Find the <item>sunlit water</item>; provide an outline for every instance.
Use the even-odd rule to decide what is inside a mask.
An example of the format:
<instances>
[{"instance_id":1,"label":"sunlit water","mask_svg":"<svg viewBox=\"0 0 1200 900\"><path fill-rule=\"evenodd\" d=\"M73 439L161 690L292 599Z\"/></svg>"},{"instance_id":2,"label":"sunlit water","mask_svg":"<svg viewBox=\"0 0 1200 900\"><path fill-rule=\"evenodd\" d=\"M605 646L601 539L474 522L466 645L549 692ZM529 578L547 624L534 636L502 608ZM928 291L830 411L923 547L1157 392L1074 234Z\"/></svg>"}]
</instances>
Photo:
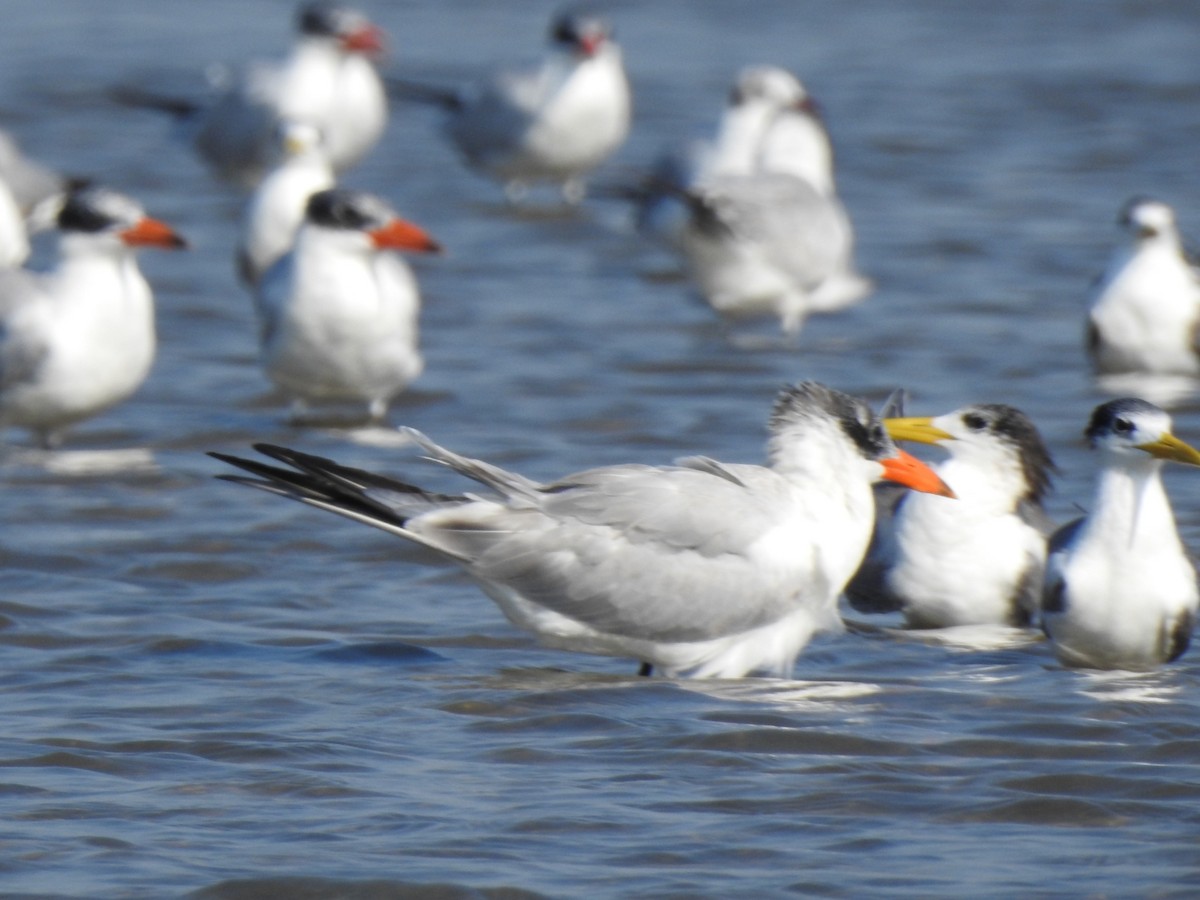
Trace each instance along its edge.
<instances>
[{"instance_id":1,"label":"sunlit water","mask_svg":"<svg viewBox=\"0 0 1200 900\"><path fill-rule=\"evenodd\" d=\"M214 183L157 116L105 102L111 84L194 85L206 65L281 48L292 4L267 0L8 2L0 35L0 114L33 155L133 194L193 241L191 253L143 255L158 298L161 350L152 378L131 402L77 429L62 452L35 452L18 433L3 461L0 624L0 893L70 897L747 896L1194 896L1200 889L1200 653L1153 674L1066 672L1033 634L952 635L937 641L896 634L890 617L812 644L790 680L689 683L634 678L632 663L543 650L512 628L466 579L380 533L223 483L205 450L238 452L263 439L450 485L387 430L292 429L257 367L252 308L233 277L232 242L239 195ZM881 402L896 385L911 390L910 412L940 413L972 400L1015 403L1037 420L1063 469L1050 511L1063 520L1088 503L1093 463L1078 438L1089 409L1106 396L1082 364L1081 319L1086 291L1118 237L1114 215L1130 194L1151 193L1177 206L1184 231L1200 235L1199 6L1178 2L687 2L671 0L615 8L637 98L636 133L602 179L608 182L714 119L733 71L746 62L791 66L823 102L838 151L839 183L860 234L859 264L880 286L862 307L811 322L793 347L766 328L729 330L665 272L672 259L634 236L621 204L597 197L577 213L514 211L443 149L432 110L398 107L385 144L346 183L384 194L449 248L444 258L419 261L427 371L391 415L451 446L545 478L592 465L701 453L730 460L759 460L766 415L779 384L812 377ZM364 4L393 36L392 72L454 83L495 61L536 54L550 6L534 2L394 4ZM1185 541L1200 546L1200 478L1180 470L1168 475ZM1180 435L1200 440L1200 405L1169 385Z\"/></svg>"}]
</instances>

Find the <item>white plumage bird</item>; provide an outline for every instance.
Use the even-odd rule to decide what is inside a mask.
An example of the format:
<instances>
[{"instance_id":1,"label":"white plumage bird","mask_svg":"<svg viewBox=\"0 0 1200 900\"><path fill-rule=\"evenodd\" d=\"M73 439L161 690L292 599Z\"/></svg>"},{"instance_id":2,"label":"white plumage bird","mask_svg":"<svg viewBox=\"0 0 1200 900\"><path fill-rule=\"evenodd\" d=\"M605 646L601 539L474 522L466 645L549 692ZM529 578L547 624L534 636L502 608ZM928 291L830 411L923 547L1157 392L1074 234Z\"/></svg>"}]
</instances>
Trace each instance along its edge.
<instances>
[{"instance_id":1,"label":"white plumage bird","mask_svg":"<svg viewBox=\"0 0 1200 900\"><path fill-rule=\"evenodd\" d=\"M370 194L332 188L313 195L306 205L305 218L291 250L265 274L257 286L256 301L262 324L262 348L265 370L270 379L292 396L298 415L307 402L364 402L373 421L384 418L390 400L419 375L424 366L418 343L419 292L414 275L395 251L438 252L441 247L420 228L398 217L384 201Z\"/></svg>"},{"instance_id":2,"label":"white plumage bird","mask_svg":"<svg viewBox=\"0 0 1200 900\"><path fill-rule=\"evenodd\" d=\"M1027 626L1036 617L1040 604L1046 552L1046 518L1040 504L1050 485L1053 461L1034 424L1019 409L1001 404L974 404L938 417L890 418L883 422L893 439L937 444L949 452L951 457L933 468L957 494L954 503L923 494L902 494L890 516L881 511L876 520L876 535L866 560L847 591L851 605L863 612L902 610L909 628L940 628L977 625Z\"/></svg>"},{"instance_id":3,"label":"white plumage bird","mask_svg":"<svg viewBox=\"0 0 1200 900\"><path fill-rule=\"evenodd\" d=\"M685 192L691 214L682 234L682 248L693 280L702 296L716 312L731 318L777 316L786 335L795 336L810 313L833 311L859 301L871 291L872 283L857 272L853 260L853 233L841 204L823 195L804 180L785 173L713 177Z\"/></svg>"},{"instance_id":4,"label":"white plumage bird","mask_svg":"<svg viewBox=\"0 0 1200 900\"><path fill-rule=\"evenodd\" d=\"M784 174L801 178L826 198L836 196L832 145L815 102L798 78L778 66L760 65L746 67L738 73L712 138L698 140L664 154L653 167L646 184L632 193L638 202L638 227L677 246L686 218L686 204L680 194L712 177L737 175Z\"/></svg>"},{"instance_id":5,"label":"white plumage bird","mask_svg":"<svg viewBox=\"0 0 1200 900\"><path fill-rule=\"evenodd\" d=\"M871 410L862 402L812 382L785 389L773 408L767 466L722 463L706 458L687 458L670 467L622 465L585 471L545 485L442 448L415 431L407 433L434 460L488 487L492 494L443 495L295 451L260 444L257 449L292 468L212 454L255 475L226 477L369 524L432 549L466 569L513 623L536 634L546 645L568 650L632 658L672 676L737 677L756 672L785 676L814 631L840 628L836 600L867 546L873 517L871 483L883 477L921 490L948 491L926 466L896 448Z\"/></svg>"},{"instance_id":6,"label":"white plumage bird","mask_svg":"<svg viewBox=\"0 0 1200 900\"><path fill-rule=\"evenodd\" d=\"M13 426L31 429L45 448L59 443L67 426L90 417L127 398L140 386L151 368L156 346L152 293L137 264L134 252L139 246L184 247L184 241L164 223L146 216L141 206L128 197L103 188L89 187L75 190L67 196L57 217L60 240L59 261L51 271L43 273L17 269L0 272L0 428Z\"/></svg>"},{"instance_id":7,"label":"white plumage bird","mask_svg":"<svg viewBox=\"0 0 1200 900\"><path fill-rule=\"evenodd\" d=\"M469 165L502 182L510 199L520 200L531 183L548 182L559 184L568 202L579 202L585 194L585 176L612 155L628 137L632 100L620 50L607 21L592 14L567 13L554 18L550 31L551 51L541 63L533 67L506 69L456 92L396 82L397 90L415 99L434 102L446 109L445 131Z\"/></svg>"},{"instance_id":8,"label":"white plumage bird","mask_svg":"<svg viewBox=\"0 0 1200 900\"><path fill-rule=\"evenodd\" d=\"M1104 669L1148 669L1177 658L1188 648L1200 600L1195 569L1182 544L1160 473L1165 460L1200 467L1200 452L1172 435L1172 420L1165 411L1143 400L1128 398L1108 402L1096 408L1084 435L1100 456L1101 466L1090 513L1057 532L1051 541L1043 602L1043 625L1060 661L1067 665Z\"/></svg>"},{"instance_id":9,"label":"white plumage bird","mask_svg":"<svg viewBox=\"0 0 1200 900\"><path fill-rule=\"evenodd\" d=\"M164 96L136 88L119 89L115 94L123 103L166 110L182 120L199 154L218 175L247 187L257 184L276 156L276 131L280 122L306 122L320 129L331 166L340 173L358 162L379 142L387 123L387 96L371 58L383 51L383 33L359 11L333 2L313 2L302 5L297 12L297 37L291 52L282 60L262 60L251 63L243 72L225 75L216 86L217 96L202 101Z\"/></svg>"},{"instance_id":10,"label":"white plumage bird","mask_svg":"<svg viewBox=\"0 0 1200 900\"><path fill-rule=\"evenodd\" d=\"M834 187L832 151L828 135L803 84L788 71L772 66L752 66L740 72L713 140L682 153L670 154L659 162L644 188L633 193L640 202L638 227L667 240L681 251L698 292L716 312L731 318L777 316L786 335L795 336L810 313L835 311L858 302L870 293L874 285L855 269L853 227Z\"/></svg>"},{"instance_id":11,"label":"white plumage bird","mask_svg":"<svg viewBox=\"0 0 1200 900\"><path fill-rule=\"evenodd\" d=\"M1095 368L1101 374L1144 373L1163 375L1200 375L1200 274L1186 256L1173 210L1165 203L1137 197L1125 205L1119 221L1130 233L1131 241L1117 250L1093 295L1088 315L1087 347Z\"/></svg>"}]
</instances>

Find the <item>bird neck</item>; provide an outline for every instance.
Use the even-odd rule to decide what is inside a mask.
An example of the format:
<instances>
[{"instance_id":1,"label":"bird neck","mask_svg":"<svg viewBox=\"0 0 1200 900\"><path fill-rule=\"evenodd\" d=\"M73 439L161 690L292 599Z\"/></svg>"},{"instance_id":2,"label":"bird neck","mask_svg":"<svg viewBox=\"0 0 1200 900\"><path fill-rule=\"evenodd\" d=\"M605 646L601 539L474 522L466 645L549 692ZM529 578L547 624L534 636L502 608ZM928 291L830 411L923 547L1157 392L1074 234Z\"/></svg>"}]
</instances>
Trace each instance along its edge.
<instances>
[{"instance_id":1,"label":"bird neck","mask_svg":"<svg viewBox=\"0 0 1200 900\"><path fill-rule=\"evenodd\" d=\"M1013 512L1028 492L1028 486L1018 466L1001 463L997 460L987 458L974 460L951 457L936 466L936 472L952 487L962 504L969 505L972 511L988 515L995 515ZM944 505L944 501L939 497L939 505Z\"/></svg>"},{"instance_id":2,"label":"bird neck","mask_svg":"<svg viewBox=\"0 0 1200 900\"><path fill-rule=\"evenodd\" d=\"M871 502L871 483L879 464L867 462L855 448L846 446L846 439L803 423L796 431L786 428L772 436L768 444L768 457L771 468L791 480L800 481L828 494L846 497L861 495Z\"/></svg>"},{"instance_id":3,"label":"bird neck","mask_svg":"<svg viewBox=\"0 0 1200 900\"><path fill-rule=\"evenodd\" d=\"M65 276L88 272L137 270L136 253L116 235L102 235L62 233L59 243L59 260L56 271Z\"/></svg>"},{"instance_id":4,"label":"bird neck","mask_svg":"<svg viewBox=\"0 0 1200 900\"><path fill-rule=\"evenodd\" d=\"M1125 549L1137 546L1161 547L1169 543L1180 545L1173 513L1161 479L1162 461L1148 457L1144 460L1128 461L1105 467L1098 478L1094 507L1088 519L1088 530L1094 534L1109 535L1114 542L1114 549Z\"/></svg>"}]
</instances>

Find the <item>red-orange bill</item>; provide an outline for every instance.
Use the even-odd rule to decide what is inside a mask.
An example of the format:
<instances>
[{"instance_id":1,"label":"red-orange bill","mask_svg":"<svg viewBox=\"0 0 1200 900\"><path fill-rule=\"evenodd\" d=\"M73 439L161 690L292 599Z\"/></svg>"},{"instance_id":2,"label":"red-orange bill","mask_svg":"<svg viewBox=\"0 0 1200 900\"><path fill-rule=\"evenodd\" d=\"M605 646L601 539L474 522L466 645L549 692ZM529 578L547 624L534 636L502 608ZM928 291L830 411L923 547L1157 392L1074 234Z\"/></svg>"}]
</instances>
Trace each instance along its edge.
<instances>
[{"instance_id":1,"label":"red-orange bill","mask_svg":"<svg viewBox=\"0 0 1200 900\"><path fill-rule=\"evenodd\" d=\"M369 54L381 54L385 48L385 42L383 32L377 27L373 25L367 25L345 36L342 40L342 46L348 51Z\"/></svg>"},{"instance_id":2,"label":"red-orange bill","mask_svg":"<svg viewBox=\"0 0 1200 900\"><path fill-rule=\"evenodd\" d=\"M164 222L147 217L120 233L120 237L128 244L132 246L151 246L174 249L186 248L186 241Z\"/></svg>"},{"instance_id":3,"label":"red-orange bill","mask_svg":"<svg viewBox=\"0 0 1200 900\"><path fill-rule=\"evenodd\" d=\"M950 488L929 466L903 450L897 450L897 455L883 460L884 478L908 487L914 490L952 498L956 496Z\"/></svg>"},{"instance_id":4,"label":"red-orange bill","mask_svg":"<svg viewBox=\"0 0 1200 900\"><path fill-rule=\"evenodd\" d=\"M377 247L383 249L396 249L430 253L441 253L441 245L419 227L402 219L397 218L380 228L368 233Z\"/></svg>"}]
</instances>

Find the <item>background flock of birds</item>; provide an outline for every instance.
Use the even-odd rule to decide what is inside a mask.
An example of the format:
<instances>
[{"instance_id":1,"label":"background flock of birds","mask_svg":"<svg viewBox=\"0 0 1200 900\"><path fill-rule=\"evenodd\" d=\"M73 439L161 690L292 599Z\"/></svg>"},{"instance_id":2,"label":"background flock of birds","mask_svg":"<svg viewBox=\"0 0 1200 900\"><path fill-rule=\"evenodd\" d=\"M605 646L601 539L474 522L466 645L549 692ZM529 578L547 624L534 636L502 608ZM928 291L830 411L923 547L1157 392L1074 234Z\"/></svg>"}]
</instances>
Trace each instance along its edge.
<instances>
[{"instance_id":1,"label":"background flock of birds","mask_svg":"<svg viewBox=\"0 0 1200 900\"><path fill-rule=\"evenodd\" d=\"M258 446L275 464L213 454L249 473L227 477L378 527L424 546L462 566L515 624L563 649L624 656L667 675L737 677L756 672L785 676L814 632L840 628L839 597L861 612L902 611L909 627L1041 626L1062 663L1086 667L1145 669L1176 658L1188 647L1200 594L1159 475L1165 460L1200 467L1200 452L1173 436L1169 414L1145 400L1124 398L1098 406L1085 429L1100 470L1087 516L1055 532L1040 510L1055 466L1033 423L1015 407L980 403L933 418L904 416L899 398L882 414L831 388L807 381L783 390L772 413L766 466L735 465L692 456L668 467L610 466L542 484L441 447L417 431L406 433L431 459L490 489L486 493L442 494L282 447ZM328 2L300 7L295 47L284 61L258 64L199 102L123 88L119 100L175 114L214 172L249 189L236 263L260 318L263 368L304 420L312 403L360 403L374 421L420 372L418 283L397 252L437 253L439 242L378 197L337 187L337 176L371 152L385 129L389 92L444 108L447 136L468 165L497 180L515 204L537 183L551 183L571 205L585 200L585 177L620 146L630 130L631 93L608 21L589 12L567 12L550 23L550 50L540 67L506 71L457 91L382 80L371 59L383 46L381 32L359 12ZM853 229L836 191L830 142L812 100L794 75L772 66L753 66L739 74L711 139L666 152L639 182L617 189L633 203L639 228L680 252L698 292L722 316L774 316L790 338L811 314L839 309L868 297L873 284L855 268ZM0 426L26 428L47 448L58 445L68 427L130 397L149 373L155 350L153 299L133 254L139 247L182 248L185 240L132 199L100 185L72 182L21 155L7 138L0 153ZM1199 376L1200 279L1186 257L1170 206L1137 198L1121 214L1130 235L1097 285L1087 324L1087 346L1098 372ZM60 232L59 259L50 272L24 270L30 233L52 228ZM897 439L937 444L950 454L934 471L896 447Z\"/></svg>"}]
</instances>

